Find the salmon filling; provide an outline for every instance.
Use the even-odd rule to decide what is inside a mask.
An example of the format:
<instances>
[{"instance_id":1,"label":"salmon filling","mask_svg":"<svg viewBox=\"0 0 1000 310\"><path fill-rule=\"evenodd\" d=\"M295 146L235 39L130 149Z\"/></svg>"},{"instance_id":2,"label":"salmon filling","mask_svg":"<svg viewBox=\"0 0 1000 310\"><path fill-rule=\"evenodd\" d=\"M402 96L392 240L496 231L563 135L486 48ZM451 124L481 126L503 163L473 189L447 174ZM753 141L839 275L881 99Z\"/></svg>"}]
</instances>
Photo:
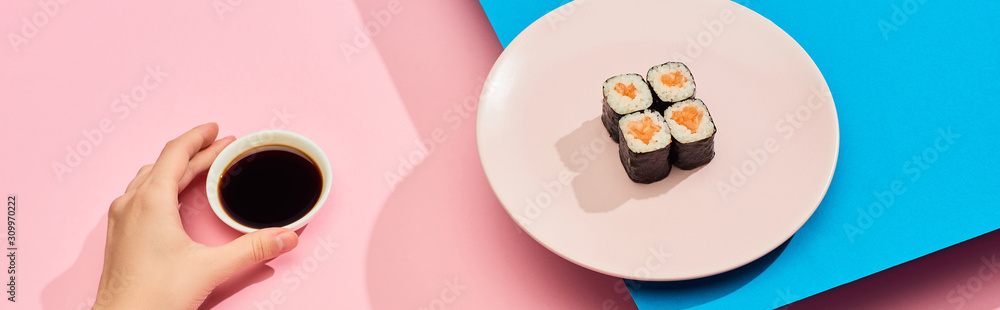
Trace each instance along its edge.
<instances>
[{"instance_id":1,"label":"salmon filling","mask_svg":"<svg viewBox=\"0 0 1000 310\"><path fill-rule=\"evenodd\" d=\"M672 87L681 87L687 82L687 78L679 71L673 71L673 72L661 75L660 80L665 86Z\"/></svg>"},{"instance_id":2,"label":"salmon filling","mask_svg":"<svg viewBox=\"0 0 1000 310\"><path fill-rule=\"evenodd\" d=\"M636 95L637 88L631 83L627 86L626 86L622 83L617 83L614 88L615 91L624 96L626 96L630 98L631 99L635 99Z\"/></svg>"},{"instance_id":3,"label":"salmon filling","mask_svg":"<svg viewBox=\"0 0 1000 310\"><path fill-rule=\"evenodd\" d=\"M703 112L694 106L690 105L678 110L673 111L671 117L674 121L683 126L687 128L693 135L700 126L701 121L703 117Z\"/></svg>"},{"instance_id":4,"label":"salmon filling","mask_svg":"<svg viewBox=\"0 0 1000 310\"><path fill-rule=\"evenodd\" d=\"M641 141L645 144L649 144L650 140L660 131L661 127L653 122L652 118L648 116L644 116L641 120L633 121L628 124L628 134Z\"/></svg>"}]
</instances>

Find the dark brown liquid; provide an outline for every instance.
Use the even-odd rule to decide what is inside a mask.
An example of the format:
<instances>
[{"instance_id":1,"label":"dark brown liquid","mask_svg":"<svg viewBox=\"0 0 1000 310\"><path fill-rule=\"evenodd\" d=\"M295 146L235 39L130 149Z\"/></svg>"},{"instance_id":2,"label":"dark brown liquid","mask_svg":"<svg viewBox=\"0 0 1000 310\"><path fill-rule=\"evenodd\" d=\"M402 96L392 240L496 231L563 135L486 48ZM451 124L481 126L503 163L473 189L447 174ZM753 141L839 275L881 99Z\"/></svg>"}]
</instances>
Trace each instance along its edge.
<instances>
[{"instance_id":1,"label":"dark brown liquid","mask_svg":"<svg viewBox=\"0 0 1000 310\"><path fill-rule=\"evenodd\" d=\"M222 206L226 213L238 223L254 228L278 227L293 223L307 214L315 205L321 194L323 186L321 173L317 165L309 158L297 150L290 148L270 148L262 151L255 149L246 152L252 153L230 164L221 177L218 191Z\"/></svg>"}]
</instances>

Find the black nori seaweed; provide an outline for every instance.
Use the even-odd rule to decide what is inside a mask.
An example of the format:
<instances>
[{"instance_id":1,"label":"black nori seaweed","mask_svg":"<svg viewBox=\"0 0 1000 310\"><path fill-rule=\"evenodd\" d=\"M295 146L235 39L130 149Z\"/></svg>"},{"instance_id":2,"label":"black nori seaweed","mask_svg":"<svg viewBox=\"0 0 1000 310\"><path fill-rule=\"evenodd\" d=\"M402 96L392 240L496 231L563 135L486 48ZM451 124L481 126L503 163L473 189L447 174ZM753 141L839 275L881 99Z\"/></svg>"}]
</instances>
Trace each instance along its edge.
<instances>
[{"instance_id":1,"label":"black nori seaweed","mask_svg":"<svg viewBox=\"0 0 1000 310\"><path fill-rule=\"evenodd\" d=\"M621 162L627 174L632 181L639 183L647 184L662 180L668 176L671 170L670 155L671 144L667 144L664 148L650 152L644 153L636 153L629 149L627 141L625 141L624 134L619 129L619 153Z\"/></svg>"},{"instance_id":2,"label":"black nori seaweed","mask_svg":"<svg viewBox=\"0 0 1000 310\"><path fill-rule=\"evenodd\" d=\"M680 143L674 138L671 147L672 151L671 158L671 162L679 168L683 170L690 170L699 167L708 163L715 157L714 144L715 132L712 135L704 139L687 143Z\"/></svg>"},{"instance_id":3,"label":"black nori seaweed","mask_svg":"<svg viewBox=\"0 0 1000 310\"><path fill-rule=\"evenodd\" d=\"M666 111L665 110L675 103L676 102L665 102L659 99L658 95L655 95L655 91L653 97L654 98L653 103L649 109L656 111L662 114Z\"/></svg>"},{"instance_id":4,"label":"black nori seaweed","mask_svg":"<svg viewBox=\"0 0 1000 310\"><path fill-rule=\"evenodd\" d=\"M604 126L608 132L610 136L614 142L618 143L620 142L619 138L620 130L619 125L619 121L623 115L618 114L611 108L606 99L602 99L603 110L601 118Z\"/></svg>"}]
</instances>

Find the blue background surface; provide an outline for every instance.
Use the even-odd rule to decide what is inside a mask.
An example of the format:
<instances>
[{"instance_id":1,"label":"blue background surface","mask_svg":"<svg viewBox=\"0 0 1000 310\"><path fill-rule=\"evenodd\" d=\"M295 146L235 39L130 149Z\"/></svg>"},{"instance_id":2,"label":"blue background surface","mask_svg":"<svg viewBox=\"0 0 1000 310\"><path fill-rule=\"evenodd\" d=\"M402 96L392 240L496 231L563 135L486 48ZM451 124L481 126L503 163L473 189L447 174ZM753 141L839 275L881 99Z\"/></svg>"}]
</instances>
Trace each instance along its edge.
<instances>
[{"instance_id":1,"label":"blue background surface","mask_svg":"<svg viewBox=\"0 0 1000 310\"><path fill-rule=\"evenodd\" d=\"M996 154L1000 148L1000 104L996 92L1000 91L1000 1L886 0L860 1L844 4L831 1L745 0L737 1L772 21L795 39L810 55L824 75L833 94L840 122L841 141L838 165L828 193L814 215L786 245L748 266L708 278L678 282L626 282L640 309L705 308L767 309L778 307L1000 228L1000 207L998 203L1000 159ZM480 0L503 46L533 21L568 1L560 0ZM893 184L906 189L888 203L876 195L892 191ZM955 135L950 142L940 136L950 130ZM881 213L875 203L883 205Z\"/></svg>"}]
</instances>

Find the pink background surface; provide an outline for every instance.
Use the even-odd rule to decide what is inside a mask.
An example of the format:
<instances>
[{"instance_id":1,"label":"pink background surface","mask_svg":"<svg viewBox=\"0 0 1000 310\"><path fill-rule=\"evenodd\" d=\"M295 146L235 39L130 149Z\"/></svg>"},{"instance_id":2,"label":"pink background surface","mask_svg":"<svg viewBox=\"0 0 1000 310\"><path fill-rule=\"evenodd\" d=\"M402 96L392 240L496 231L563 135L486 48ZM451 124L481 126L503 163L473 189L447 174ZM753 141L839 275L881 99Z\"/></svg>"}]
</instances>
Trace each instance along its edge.
<instances>
[{"instance_id":1,"label":"pink background surface","mask_svg":"<svg viewBox=\"0 0 1000 310\"><path fill-rule=\"evenodd\" d=\"M634 308L621 280L594 273L556 257L522 233L497 203L481 171L474 143L474 113L481 83L501 48L477 1L409 1L390 6L396 13L371 13L390 9L387 1L241 2L219 17L210 0L144 3L114 1L101 3L75 2L66 3L18 52L5 42L0 51L0 95L3 103L2 143L13 146L2 154L0 190L20 195L18 308L73 309L88 307L93 301L100 272L109 202L119 195L140 166L153 161L165 141L198 124L216 120L223 134L244 135L264 128L282 128L306 135L323 147L333 165L334 177L330 199L303 232L297 250L242 273L219 289L205 305L240 309L275 308L414 309L443 303L447 308L596 308L606 304ZM194 239L210 245L223 244L239 235L213 216L204 199L203 183L195 182L181 197L183 223ZM0 29L18 31L22 19L42 10L34 0L0 4ZM403 167L400 183L393 190L385 174L399 173L400 159L422 150L414 143L437 130L444 135L427 156L414 155L414 168ZM67 149L81 143L93 145L71 171L58 178L50 165L65 161ZM361 26L377 24L376 15L384 20L372 42L357 40L357 54L345 56L341 44L352 44ZM114 126L94 144L81 132L96 129L104 118ZM113 101L134 88L145 99L132 108ZM159 84L142 86L147 67L168 72Z\"/></svg>"},{"instance_id":2,"label":"pink background surface","mask_svg":"<svg viewBox=\"0 0 1000 310\"><path fill-rule=\"evenodd\" d=\"M26 43L14 48L6 40L0 48L0 142L6 149L0 154L0 192L19 195L18 309L83 309L92 304L100 271L106 227L106 209L142 165L153 161L165 141L202 122L217 121L223 134L243 135L266 128L288 129L306 135L323 147L334 167L333 191L322 212L303 230L299 248L279 258L241 273L218 289L206 303L207 307L250 309L288 308L381 309L417 308L442 303L447 309L536 308L593 309L634 309L620 279L600 275L556 257L522 233L497 203L479 166L474 137L474 111L481 84L501 48L477 1L402 1L393 13L371 14L391 8L387 0L279 2L232 1L232 9L220 15L212 5L226 1L187 1L144 3L115 0L100 3L70 2L63 4ZM1000 236L992 234L957 247L975 246L920 260L918 269L894 269L849 285L804 302L829 295L842 302L853 297L869 307L892 305L904 308L956 308L945 299L951 289L975 275L983 255L993 255ZM195 182L181 197L182 220L194 239L210 245L223 244L239 235L216 219L205 202L201 182ZM0 2L0 29L4 35L21 32L23 20L43 11L36 1ZM352 44L361 26L378 24L377 15L385 22L370 42L358 41L358 54L345 56L340 47ZM992 299L998 285L988 280L963 308L977 309L1000 303ZM86 151L70 172L57 176L52 163L66 163L67 147ZM400 161L413 155L414 168L403 167L401 182L392 187L385 174L400 172ZM142 86L148 67L167 72L159 83ZM145 97L133 107L114 101L132 90ZM415 142L435 136L442 137L425 157ZM103 121L114 127L89 142L85 133L98 129ZM440 296L449 288L461 294ZM812 305L834 305L828 300Z\"/></svg>"}]
</instances>

